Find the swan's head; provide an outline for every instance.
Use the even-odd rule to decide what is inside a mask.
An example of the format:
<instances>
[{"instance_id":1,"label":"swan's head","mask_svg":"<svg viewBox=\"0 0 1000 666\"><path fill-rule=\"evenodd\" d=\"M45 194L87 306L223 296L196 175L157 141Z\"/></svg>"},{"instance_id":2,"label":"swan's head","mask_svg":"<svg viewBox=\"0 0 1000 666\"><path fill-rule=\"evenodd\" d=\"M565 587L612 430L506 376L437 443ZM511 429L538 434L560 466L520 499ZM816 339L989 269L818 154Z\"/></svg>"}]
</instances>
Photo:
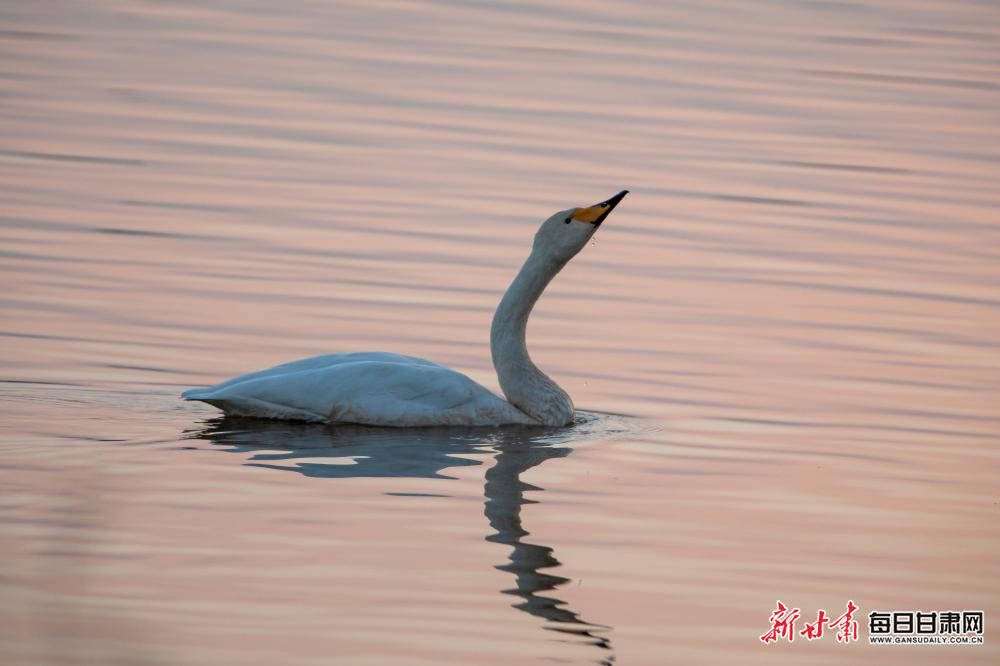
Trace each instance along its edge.
<instances>
[{"instance_id":1,"label":"swan's head","mask_svg":"<svg viewBox=\"0 0 1000 666\"><path fill-rule=\"evenodd\" d=\"M546 220L535 235L534 246L535 251L542 251L563 264L577 254L587 243L610 213L629 191L624 190L609 199L589 207L578 207L558 212Z\"/></svg>"}]
</instances>

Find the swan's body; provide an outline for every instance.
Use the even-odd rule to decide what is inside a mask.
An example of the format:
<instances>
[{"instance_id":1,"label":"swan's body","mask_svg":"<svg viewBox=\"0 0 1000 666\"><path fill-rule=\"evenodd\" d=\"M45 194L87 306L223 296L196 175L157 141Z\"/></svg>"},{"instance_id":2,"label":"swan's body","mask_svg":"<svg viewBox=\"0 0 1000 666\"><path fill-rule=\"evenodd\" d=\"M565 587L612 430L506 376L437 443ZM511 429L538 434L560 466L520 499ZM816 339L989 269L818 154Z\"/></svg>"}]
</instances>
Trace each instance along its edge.
<instances>
[{"instance_id":1,"label":"swan's body","mask_svg":"<svg viewBox=\"0 0 1000 666\"><path fill-rule=\"evenodd\" d=\"M381 352L363 352L347 354L332 354L300 360L241 376L207 389L190 389L183 394L185 398L205 401L237 416L253 416L319 422L339 422L399 426L537 424L533 419L465 375L433 362L413 357Z\"/></svg>"},{"instance_id":2,"label":"swan's body","mask_svg":"<svg viewBox=\"0 0 1000 666\"><path fill-rule=\"evenodd\" d=\"M533 250L497 308L491 330L492 357L506 401L463 374L428 360L382 352L324 355L288 363L238 377L209 388L191 389L182 393L185 399L204 401L233 415L333 423L352 423L386 426L494 426L508 424L562 426L573 422L573 404L567 393L533 364L526 349L525 338L528 315L547 284L584 245L626 192L595 206L562 211L546 220L536 235Z\"/></svg>"}]
</instances>

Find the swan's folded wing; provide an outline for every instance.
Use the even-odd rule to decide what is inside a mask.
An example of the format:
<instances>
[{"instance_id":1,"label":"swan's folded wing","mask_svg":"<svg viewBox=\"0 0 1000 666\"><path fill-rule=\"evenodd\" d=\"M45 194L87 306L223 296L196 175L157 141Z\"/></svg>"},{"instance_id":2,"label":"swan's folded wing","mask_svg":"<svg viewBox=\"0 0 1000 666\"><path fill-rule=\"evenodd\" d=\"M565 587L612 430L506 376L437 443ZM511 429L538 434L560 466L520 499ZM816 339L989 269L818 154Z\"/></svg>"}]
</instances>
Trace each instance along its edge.
<instances>
[{"instance_id":1,"label":"swan's folded wing","mask_svg":"<svg viewBox=\"0 0 1000 666\"><path fill-rule=\"evenodd\" d=\"M210 388L185 392L183 397L204 401L232 414L306 420L400 426L450 425L497 425L507 423L532 423L530 419L494 394L462 374L435 363L395 354L367 353L309 359L242 376Z\"/></svg>"},{"instance_id":2,"label":"swan's folded wing","mask_svg":"<svg viewBox=\"0 0 1000 666\"><path fill-rule=\"evenodd\" d=\"M199 391L223 389L253 379L269 377L278 377L297 372L323 369L345 364L366 361L428 366L439 367L445 367L430 361L414 357L384 352L360 352L356 353L334 354L322 355L293 361L262 370L241 375L206 389L193 389L184 392L182 396L187 398L200 399L188 394Z\"/></svg>"}]
</instances>

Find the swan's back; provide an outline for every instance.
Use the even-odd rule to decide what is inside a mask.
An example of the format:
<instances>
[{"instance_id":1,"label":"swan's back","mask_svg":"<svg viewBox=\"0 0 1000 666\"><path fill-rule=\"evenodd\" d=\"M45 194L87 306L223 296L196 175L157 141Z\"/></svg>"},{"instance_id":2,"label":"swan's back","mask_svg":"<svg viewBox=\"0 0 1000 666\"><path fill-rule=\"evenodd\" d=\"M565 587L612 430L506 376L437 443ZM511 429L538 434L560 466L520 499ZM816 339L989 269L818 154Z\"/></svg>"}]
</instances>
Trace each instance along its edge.
<instances>
[{"instance_id":1,"label":"swan's back","mask_svg":"<svg viewBox=\"0 0 1000 666\"><path fill-rule=\"evenodd\" d=\"M337 422L392 426L536 424L535 421L465 375L433 362L409 356L380 352L324 355L292 362L240 376L209 388L184 391L183 397L212 404L229 414L333 423Z\"/></svg>"}]
</instances>

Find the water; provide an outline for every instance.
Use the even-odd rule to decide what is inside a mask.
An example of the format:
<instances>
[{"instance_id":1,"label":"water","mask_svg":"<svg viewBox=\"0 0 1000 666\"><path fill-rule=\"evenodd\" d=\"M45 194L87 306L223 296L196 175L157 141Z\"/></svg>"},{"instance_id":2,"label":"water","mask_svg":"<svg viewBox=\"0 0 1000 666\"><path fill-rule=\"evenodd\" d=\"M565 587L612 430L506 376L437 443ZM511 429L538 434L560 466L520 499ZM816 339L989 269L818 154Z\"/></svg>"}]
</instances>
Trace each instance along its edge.
<instances>
[{"instance_id":1,"label":"water","mask_svg":"<svg viewBox=\"0 0 1000 666\"><path fill-rule=\"evenodd\" d=\"M3 383L0 434L0 661L7 663L237 664L786 663L941 663L943 648L838 645L834 639L762 646L774 600L836 616L852 598L862 610L986 610L986 646L948 649L948 659L996 664L998 602L1000 207L1000 11L986 2L720 2L543 4L112 1L99 3L7 3L0 11L0 156ZM589 413L566 431L403 432L220 420L212 408L178 400L180 390L299 357L338 351L385 350L431 358L496 387L488 352L489 319L540 221L556 210L601 201L624 187L633 191L541 300L528 330L533 356Z\"/></svg>"}]
</instances>

